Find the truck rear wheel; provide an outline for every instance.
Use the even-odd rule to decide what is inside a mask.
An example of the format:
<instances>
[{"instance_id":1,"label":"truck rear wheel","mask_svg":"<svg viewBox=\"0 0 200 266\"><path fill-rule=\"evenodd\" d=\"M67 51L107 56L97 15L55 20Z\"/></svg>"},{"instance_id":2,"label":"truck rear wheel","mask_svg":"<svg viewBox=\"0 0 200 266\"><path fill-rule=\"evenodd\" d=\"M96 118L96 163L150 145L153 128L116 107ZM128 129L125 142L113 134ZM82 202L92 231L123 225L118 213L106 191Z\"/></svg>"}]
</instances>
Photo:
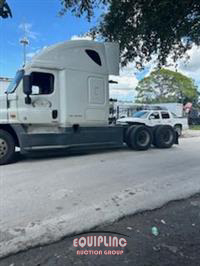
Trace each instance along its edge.
<instances>
[{"instance_id":1,"label":"truck rear wheel","mask_svg":"<svg viewBox=\"0 0 200 266\"><path fill-rule=\"evenodd\" d=\"M148 127L141 125L138 126L135 126L131 127L129 133L127 137L127 145L131 148L137 150L148 150L152 143L152 135L151 131Z\"/></svg>"},{"instance_id":2,"label":"truck rear wheel","mask_svg":"<svg viewBox=\"0 0 200 266\"><path fill-rule=\"evenodd\" d=\"M174 129L170 126L166 125L161 125L156 128L154 132L154 145L158 148L170 148L175 142L176 137L176 133Z\"/></svg>"},{"instance_id":3,"label":"truck rear wheel","mask_svg":"<svg viewBox=\"0 0 200 266\"><path fill-rule=\"evenodd\" d=\"M0 128L0 165L8 164L8 163L12 162L13 158L14 158L15 150L15 143L13 138L10 133L6 132L8 131L2 130Z\"/></svg>"},{"instance_id":4,"label":"truck rear wheel","mask_svg":"<svg viewBox=\"0 0 200 266\"><path fill-rule=\"evenodd\" d=\"M124 135L124 142L128 145L129 136L131 132L135 127L135 125L132 125L130 126L125 130Z\"/></svg>"}]
</instances>

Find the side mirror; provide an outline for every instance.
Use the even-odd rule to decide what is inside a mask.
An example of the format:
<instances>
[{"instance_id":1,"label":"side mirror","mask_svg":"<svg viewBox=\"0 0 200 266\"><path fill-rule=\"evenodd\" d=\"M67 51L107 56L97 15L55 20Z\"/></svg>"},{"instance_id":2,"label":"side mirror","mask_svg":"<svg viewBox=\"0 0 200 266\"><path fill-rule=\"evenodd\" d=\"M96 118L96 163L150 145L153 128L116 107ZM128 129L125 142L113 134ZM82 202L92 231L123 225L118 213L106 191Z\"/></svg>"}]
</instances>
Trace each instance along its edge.
<instances>
[{"instance_id":1,"label":"side mirror","mask_svg":"<svg viewBox=\"0 0 200 266\"><path fill-rule=\"evenodd\" d=\"M31 104L31 100L30 96L32 93L32 88L31 79L30 75L25 75L23 78L23 91L25 95L26 93L25 104Z\"/></svg>"},{"instance_id":2,"label":"side mirror","mask_svg":"<svg viewBox=\"0 0 200 266\"><path fill-rule=\"evenodd\" d=\"M31 79L30 75L25 75L23 78L23 90L24 94L28 95L32 94L32 88Z\"/></svg>"}]
</instances>

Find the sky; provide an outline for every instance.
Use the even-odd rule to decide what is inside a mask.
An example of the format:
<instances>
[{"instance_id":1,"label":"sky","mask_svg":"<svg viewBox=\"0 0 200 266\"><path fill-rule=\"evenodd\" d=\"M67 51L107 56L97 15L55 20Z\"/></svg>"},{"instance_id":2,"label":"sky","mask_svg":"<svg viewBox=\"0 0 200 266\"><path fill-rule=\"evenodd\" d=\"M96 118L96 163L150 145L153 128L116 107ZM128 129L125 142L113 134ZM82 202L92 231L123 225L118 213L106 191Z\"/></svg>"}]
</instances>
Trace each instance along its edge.
<instances>
[{"instance_id":1,"label":"sky","mask_svg":"<svg viewBox=\"0 0 200 266\"><path fill-rule=\"evenodd\" d=\"M90 28L98 23L98 15L101 13L97 9L95 18L89 23L85 18L77 18L69 13L61 17L57 14L62 8L60 0L6 0L12 9L13 19L0 19L0 77L13 77L17 69L21 67L23 63L23 50L19 41L24 35L24 24L26 29L26 33L30 43L27 48L27 59L31 60L32 56L48 46L60 42L72 39L76 39L88 32ZM130 63L127 67L121 69L119 77L110 77L118 81L118 85L112 85L110 89L110 94L112 98L125 101L133 101L136 94L135 90L134 90L140 80L151 72L155 66L155 62L151 61L141 73L135 68L134 63ZM178 71L194 79L200 90L200 48L195 47L189 52L190 60L186 65L183 60L178 62ZM169 69L174 70L172 65Z\"/></svg>"}]
</instances>

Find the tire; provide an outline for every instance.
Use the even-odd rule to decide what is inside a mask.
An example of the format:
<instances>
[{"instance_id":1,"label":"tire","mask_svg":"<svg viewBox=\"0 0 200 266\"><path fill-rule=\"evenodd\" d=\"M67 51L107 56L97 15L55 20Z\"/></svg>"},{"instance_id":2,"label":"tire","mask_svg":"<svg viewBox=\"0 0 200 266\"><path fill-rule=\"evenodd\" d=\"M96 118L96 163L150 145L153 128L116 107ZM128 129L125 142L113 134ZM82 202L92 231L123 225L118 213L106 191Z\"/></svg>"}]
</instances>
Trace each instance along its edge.
<instances>
[{"instance_id":1,"label":"tire","mask_svg":"<svg viewBox=\"0 0 200 266\"><path fill-rule=\"evenodd\" d=\"M155 147L156 145L156 134L155 133L157 129L158 128L162 125L157 125L153 127L153 139L152 143Z\"/></svg>"},{"instance_id":2,"label":"tire","mask_svg":"<svg viewBox=\"0 0 200 266\"><path fill-rule=\"evenodd\" d=\"M154 139L155 143L154 143L157 148L169 148L175 143L176 137L176 133L173 127L166 125L162 125L158 127L157 128L154 132Z\"/></svg>"},{"instance_id":3,"label":"tire","mask_svg":"<svg viewBox=\"0 0 200 266\"><path fill-rule=\"evenodd\" d=\"M130 148L136 150L145 150L149 149L152 143L152 139L153 139L151 130L148 127L141 125L137 126L134 126L130 127L128 136L127 144L129 147Z\"/></svg>"},{"instance_id":4,"label":"tire","mask_svg":"<svg viewBox=\"0 0 200 266\"><path fill-rule=\"evenodd\" d=\"M125 130L124 135L124 141L129 147L129 140L128 142L130 133L135 127L135 125L132 125L130 126Z\"/></svg>"},{"instance_id":5,"label":"tire","mask_svg":"<svg viewBox=\"0 0 200 266\"><path fill-rule=\"evenodd\" d=\"M182 134L182 126L180 125L176 125L175 124L174 129L178 134L178 136L181 136Z\"/></svg>"},{"instance_id":6,"label":"tire","mask_svg":"<svg viewBox=\"0 0 200 266\"><path fill-rule=\"evenodd\" d=\"M13 138L9 132L0 129L0 165L8 164L12 162L14 158L15 152L15 143Z\"/></svg>"}]
</instances>

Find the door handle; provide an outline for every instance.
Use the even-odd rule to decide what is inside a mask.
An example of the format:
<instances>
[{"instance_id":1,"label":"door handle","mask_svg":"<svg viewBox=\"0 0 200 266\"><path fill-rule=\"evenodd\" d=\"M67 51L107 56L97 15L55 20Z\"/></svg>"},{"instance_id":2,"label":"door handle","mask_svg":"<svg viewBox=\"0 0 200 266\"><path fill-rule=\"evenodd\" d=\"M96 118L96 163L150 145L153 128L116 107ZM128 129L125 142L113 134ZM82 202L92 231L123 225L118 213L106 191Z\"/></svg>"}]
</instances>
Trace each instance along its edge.
<instances>
[{"instance_id":1,"label":"door handle","mask_svg":"<svg viewBox=\"0 0 200 266\"><path fill-rule=\"evenodd\" d=\"M58 110L53 110L52 113L52 118L55 119L58 117Z\"/></svg>"}]
</instances>

